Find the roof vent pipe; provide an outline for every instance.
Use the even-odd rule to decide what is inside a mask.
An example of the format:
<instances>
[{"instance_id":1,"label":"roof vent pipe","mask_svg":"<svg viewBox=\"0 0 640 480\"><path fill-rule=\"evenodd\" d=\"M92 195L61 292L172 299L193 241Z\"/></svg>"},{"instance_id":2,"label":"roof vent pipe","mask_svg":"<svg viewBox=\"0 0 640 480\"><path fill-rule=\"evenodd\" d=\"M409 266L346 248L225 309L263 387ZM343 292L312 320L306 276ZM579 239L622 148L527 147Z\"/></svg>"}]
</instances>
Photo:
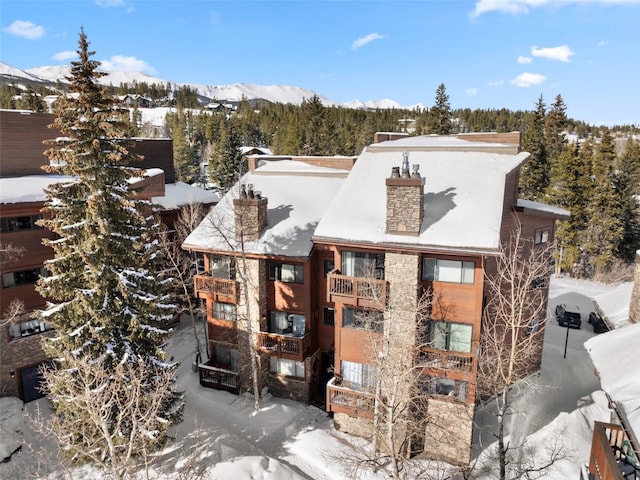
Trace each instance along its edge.
<instances>
[{"instance_id":1,"label":"roof vent pipe","mask_svg":"<svg viewBox=\"0 0 640 480\"><path fill-rule=\"evenodd\" d=\"M407 151L403 151L402 153L403 157L402 170L402 178L410 178L409 171L409 152Z\"/></svg>"}]
</instances>

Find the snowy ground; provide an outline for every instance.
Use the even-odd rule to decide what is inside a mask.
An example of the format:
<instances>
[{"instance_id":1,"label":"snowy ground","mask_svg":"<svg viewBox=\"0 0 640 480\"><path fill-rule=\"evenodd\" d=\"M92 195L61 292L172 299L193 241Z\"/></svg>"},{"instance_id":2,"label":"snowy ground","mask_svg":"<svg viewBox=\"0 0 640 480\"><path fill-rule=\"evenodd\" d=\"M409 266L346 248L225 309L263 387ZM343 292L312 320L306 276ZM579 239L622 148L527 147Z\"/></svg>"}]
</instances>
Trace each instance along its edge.
<instances>
[{"instance_id":1,"label":"snowy ground","mask_svg":"<svg viewBox=\"0 0 640 480\"><path fill-rule=\"evenodd\" d=\"M350 448L347 437L334 431L331 419L322 410L295 402L264 396L259 413L254 412L252 398L199 387L197 374L191 370L194 353L188 322L184 321L172 339L170 350L176 361L181 361L178 388L186 393L185 419L176 429L176 442L160 454L161 468L152 476L158 480L173 478L292 480L336 480L346 478L347 474L335 459L335 453ZM567 330L550 321L545 336L545 345L541 373L532 378L542 386L537 390L523 389L518 392L510 432L515 436L526 433L532 455L541 458L551 439L562 438L569 454L566 459L559 462L544 477L553 480L579 477L580 466L587 463L591 439L591 428L594 420L609 421L606 399L600 389L591 361L582 344L594 335L586 319L592 308L591 298L606 292L609 298L621 292L617 303L628 302L628 284L619 289L567 279L552 279L549 308L552 312L556 304L564 302L580 305L583 317L583 328L569 331L566 359L564 353ZM0 416L5 428L0 439L0 450L8 448L16 430L21 430L25 445L8 463L0 464L0 478L7 480L30 478L58 478L55 472L63 471L55 459L43 453L37 454L28 445L52 453L50 445L38 439L16 414L5 411ZM487 411L480 411L475 420L484 427L477 430L475 438L477 452L492 442L493 416ZM72 478L98 478L96 472L85 469L72 472ZM43 399L26 405L25 411L47 410L47 403ZM369 474L359 478L370 480L383 477Z\"/></svg>"}]
</instances>

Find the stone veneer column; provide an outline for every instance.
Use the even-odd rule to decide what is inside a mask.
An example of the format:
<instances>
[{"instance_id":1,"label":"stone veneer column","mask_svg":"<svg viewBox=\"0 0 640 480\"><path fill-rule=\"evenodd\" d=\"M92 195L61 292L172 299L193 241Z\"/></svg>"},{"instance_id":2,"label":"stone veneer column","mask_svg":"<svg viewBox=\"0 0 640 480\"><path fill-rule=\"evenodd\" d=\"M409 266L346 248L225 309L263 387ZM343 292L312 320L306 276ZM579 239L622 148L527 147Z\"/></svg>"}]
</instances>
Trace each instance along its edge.
<instances>
[{"instance_id":1,"label":"stone veneer column","mask_svg":"<svg viewBox=\"0 0 640 480\"><path fill-rule=\"evenodd\" d=\"M640 323L640 249L636 253L635 262L635 266L634 283L631 298L629 309L629 319L631 323Z\"/></svg>"},{"instance_id":2,"label":"stone veneer column","mask_svg":"<svg viewBox=\"0 0 640 480\"><path fill-rule=\"evenodd\" d=\"M440 400L435 397L428 400L427 412L428 418L425 435L424 453L431 460L448 462L453 465L464 466L470 463L470 457L473 426L474 404L468 404L446 400Z\"/></svg>"},{"instance_id":3,"label":"stone veneer column","mask_svg":"<svg viewBox=\"0 0 640 480\"><path fill-rule=\"evenodd\" d=\"M266 266L266 261L261 259L246 259L238 258L236 274L240 289L239 300L237 307L237 325L241 390L252 390L253 384L251 365L250 348L256 348L257 333L261 331L261 318L266 315L266 281L267 277ZM265 385L265 371L268 367L267 363L259 361L259 390L263 389ZM246 283L242 278L244 272L246 276ZM247 265L245 273L243 263ZM244 295L246 286L248 295ZM250 338L250 330L253 335L253 339ZM248 296L248 305L245 301Z\"/></svg>"}]
</instances>

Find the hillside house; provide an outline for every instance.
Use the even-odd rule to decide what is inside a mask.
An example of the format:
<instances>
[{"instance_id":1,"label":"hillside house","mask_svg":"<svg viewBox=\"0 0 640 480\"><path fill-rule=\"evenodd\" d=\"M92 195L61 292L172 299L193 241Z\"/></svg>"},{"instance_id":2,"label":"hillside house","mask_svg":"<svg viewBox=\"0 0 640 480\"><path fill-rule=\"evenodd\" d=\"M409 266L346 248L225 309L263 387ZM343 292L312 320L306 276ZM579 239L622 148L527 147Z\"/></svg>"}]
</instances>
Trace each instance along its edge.
<instances>
[{"instance_id":1,"label":"hillside house","mask_svg":"<svg viewBox=\"0 0 640 480\"><path fill-rule=\"evenodd\" d=\"M430 396L429 413L447 420L424 431L424 451L428 457L456 464L469 463L477 368L478 345L482 330L483 306L486 302L485 273L495 267L494 259L501 245L520 224L523 235L540 246L553 241L556 219L568 218L568 211L517 198L518 173L529 154L520 151L519 134L476 134L410 137L405 134L383 133L356 158L290 158L262 156L249 158L249 170L185 241L183 248L203 254L205 271L196 277L196 292L207 302L209 359L198 367L202 385L236 392L251 389L247 353L251 345L261 354L261 387L268 386L275 395L322 404L333 414L336 428L361 436L372 432L372 379L378 354L371 341L384 335L404 336L418 344L418 303L424 291L431 290L453 307L451 317L428 321L429 348L406 350L407 360L423 368L423 387ZM539 368L539 362L526 367L531 372Z\"/></svg>"},{"instance_id":2,"label":"hillside house","mask_svg":"<svg viewBox=\"0 0 640 480\"><path fill-rule=\"evenodd\" d=\"M52 114L0 109L0 222L0 243L13 245L22 249L22 254L18 258L1 259L0 318L4 319L13 300L23 302L25 314L12 323L0 322L0 396L17 396L27 402L43 395L38 389L37 368L47 360L40 346L42 335L51 335L51 324L31 318L31 312L45 307L45 301L35 290L36 281L44 272L43 263L54 255L51 249L42 245L43 237L52 238L53 234L37 225L45 199L44 190L51 184L69 178L46 174L40 167L50 161L43 154L48 147L42 141L57 137L56 132L48 128L54 118ZM210 206L217 202L218 195L176 181L173 168L172 141L167 139L134 139L134 151L145 158L136 165L145 170L146 174L133 185L141 197L157 205L164 223L170 226L177 216L179 207L187 203L198 202Z\"/></svg>"}]
</instances>

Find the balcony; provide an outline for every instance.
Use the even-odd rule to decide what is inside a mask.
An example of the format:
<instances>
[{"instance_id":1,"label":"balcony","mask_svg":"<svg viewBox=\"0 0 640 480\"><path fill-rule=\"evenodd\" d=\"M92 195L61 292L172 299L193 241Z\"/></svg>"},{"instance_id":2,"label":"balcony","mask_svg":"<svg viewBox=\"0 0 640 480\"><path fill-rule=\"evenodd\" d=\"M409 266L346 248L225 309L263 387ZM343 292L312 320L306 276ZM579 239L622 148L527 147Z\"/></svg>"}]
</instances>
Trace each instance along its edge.
<instances>
[{"instance_id":1,"label":"balcony","mask_svg":"<svg viewBox=\"0 0 640 480\"><path fill-rule=\"evenodd\" d=\"M355 390L344 385L338 385L334 376L327 384L327 395L326 404L330 412L339 413L343 413L353 417L369 419L373 418L375 397L371 393Z\"/></svg>"},{"instance_id":2,"label":"balcony","mask_svg":"<svg viewBox=\"0 0 640 480\"><path fill-rule=\"evenodd\" d=\"M307 333L301 337L276 334L277 333L258 332L257 343L258 349L262 352L279 357L299 361L303 361L309 353L311 349L311 335Z\"/></svg>"},{"instance_id":3,"label":"balcony","mask_svg":"<svg viewBox=\"0 0 640 480\"><path fill-rule=\"evenodd\" d=\"M590 456L589 471L595 480L640 480L640 462L635 454L623 429L620 425L599 422L595 422Z\"/></svg>"},{"instance_id":4,"label":"balcony","mask_svg":"<svg viewBox=\"0 0 640 480\"><path fill-rule=\"evenodd\" d=\"M466 379L474 380L475 378L477 367L475 355L464 353L422 347L419 352L416 359L416 364L426 368L460 374Z\"/></svg>"},{"instance_id":5,"label":"balcony","mask_svg":"<svg viewBox=\"0 0 640 480\"><path fill-rule=\"evenodd\" d=\"M386 305L387 300L388 282L384 280L379 280L368 278L353 277L342 275L336 270L327 274L328 284L328 301L348 305L359 307L380 309Z\"/></svg>"},{"instance_id":6,"label":"balcony","mask_svg":"<svg viewBox=\"0 0 640 480\"><path fill-rule=\"evenodd\" d=\"M195 290L198 298L207 298L217 302L222 302L226 303L237 304L238 292L237 281L211 277L209 274L198 274L194 276Z\"/></svg>"},{"instance_id":7,"label":"balcony","mask_svg":"<svg viewBox=\"0 0 640 480\"><path fill-rule=\"evenodd\" d=\"M239 373L228 369L228 366L218 364L210 360L209 362L200 364L199 363L198 368L200 383L203 387L211 388L230 392L235 394L239 394L240 385L239 378Z\"/></svg>"}]
</instances>

